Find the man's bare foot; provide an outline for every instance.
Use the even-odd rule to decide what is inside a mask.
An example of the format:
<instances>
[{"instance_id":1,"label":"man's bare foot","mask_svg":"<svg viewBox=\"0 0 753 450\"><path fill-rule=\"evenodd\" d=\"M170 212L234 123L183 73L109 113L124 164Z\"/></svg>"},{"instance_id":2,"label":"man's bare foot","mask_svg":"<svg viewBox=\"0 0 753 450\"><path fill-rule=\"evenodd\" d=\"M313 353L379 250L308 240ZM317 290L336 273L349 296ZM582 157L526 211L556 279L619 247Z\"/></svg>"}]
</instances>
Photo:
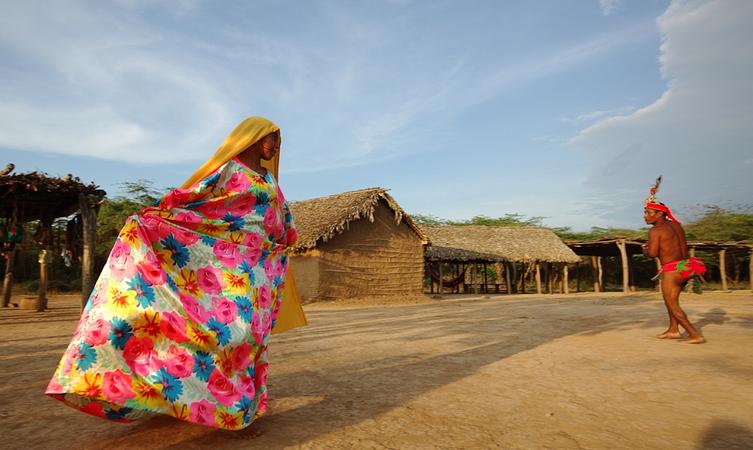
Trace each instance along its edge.
<instances>
[{"instance_id":1,"label":"man's bare foot","mask_svg":"<svg viewBox=\"0 0 753 450\"><path fill-rule=\"evenodd\" d=\"M666 331L657 335L656 334L656 338L661 339L677 339L681 338L681 332L676 332Z\"/></svg>"},{"instance_id":2,"label":"man's bare foot","mask_svg":"<svg viewBox=\"0 0 753 450\"><path fill-rule=\"evenodd\" d=\"M702 336L699 336L695 337L690 337L684 338L680 340L681 343L690 344L701 344L706 342L705 338Z\"/></svg>"}]
</instances>

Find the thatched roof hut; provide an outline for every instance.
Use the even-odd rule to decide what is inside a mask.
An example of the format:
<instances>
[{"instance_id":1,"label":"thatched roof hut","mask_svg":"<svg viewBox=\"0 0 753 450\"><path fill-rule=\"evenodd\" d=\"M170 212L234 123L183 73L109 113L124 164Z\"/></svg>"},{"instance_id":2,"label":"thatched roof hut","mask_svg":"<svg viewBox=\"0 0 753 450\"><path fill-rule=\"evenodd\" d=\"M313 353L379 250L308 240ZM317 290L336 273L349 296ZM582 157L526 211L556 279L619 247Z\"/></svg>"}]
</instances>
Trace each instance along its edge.
<instances>
[{"instance_id":1,"label":"thatched roof hut","mask_svg":"<svg viewBox=\"0 0 753 450\"><path fill-rule=\"evenodd\" d=\"M420 294L423 280L423 248L429 242L425 234L383 188L376 187L302 201L290 202L290 206L299 234L291 259L299 292L304 301L357 297Z\"/></svg>"},{"instance_id":2,"label":"thatched roof hut","mask_svg":"<svg viewBox=\"0 0 753 450\"><path fill-rule=\"evenodd\" d=\"M32 172L19 174L9 173L0 176L0 218L11 218L15 215L19 221L41 220L45 222L51 222L54 218L67 216L79 210L80 206L80 195L92 195L101 199L107 194L93 183L86 185L81 182L79 178L69 175L63 178L52 177L44 173ZM13 171L13 165L8 165L7 172Z\"/></svg>"},{"instance_id":3,"label":"thatched roof hut","mask_svg":"<svg viewBox=\"0 0 753 450\"><path fill-rule=\"evenodd\" d=\"M70 215L78 211L81 220L83 241L82 258L82 306L86 301L94 284L94 265L93 252L96 235L96 221L98 206L107 194L93 183L86 185L70 174L62 178L52 177L44 173L35 172L14 174L15 165L10 162L0 173L0 242L5 260L5 273L3 284L2 307L7 306L10 301L13 279L13 267L15 255L16 230L22 229L23 223L36 220L40 220L40 227L35 238L41 247L39 258L40 268L39 295L34 304L20 305L43 311L46 307L46 286L48 275L48 265L51 259L50 241L53 219Z\"/></svg>"},{"instance_id":4,"label":"thatched roof hut","mask_svg":"<svg viewBox=\"0 0 753 450\"><path fill-rule=\"evenodd\" d=\"M326 242L347 230L352 222L365 218L374 223L374 212L381 202L391 210L396 224L403 222L425 243L429 241L425 234L402 209L384 188L374 187L301 201L294 201L290 202L291 211L294 217L298 233L298 239L294 248L294 252L300 252L315 248L320 243Z\"/></svg>"},{"instance_id":5,"label":"thatched roof hut","mask_svg":"<svg viewBox=\"0 0 753 450\"><path fill-rule=\"evenodd\" d=\"M433 244L426 250L426 258L431 261L480 262L534 262L575 263L581 259L550 229L535 227L454 226L425 226L424 230Z\"/></svg>"}]
</instances>

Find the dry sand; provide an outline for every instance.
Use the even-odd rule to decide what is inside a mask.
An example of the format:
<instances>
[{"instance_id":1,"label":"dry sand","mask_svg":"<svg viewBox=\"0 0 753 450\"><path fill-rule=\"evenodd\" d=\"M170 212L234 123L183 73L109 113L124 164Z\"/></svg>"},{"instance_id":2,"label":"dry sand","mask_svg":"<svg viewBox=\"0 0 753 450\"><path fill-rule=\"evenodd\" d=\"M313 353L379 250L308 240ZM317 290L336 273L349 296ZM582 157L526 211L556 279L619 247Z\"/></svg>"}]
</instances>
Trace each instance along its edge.
<instances>
[{"instance_id":1,"label":"dry sand","mask_svg":"<svg viewBox=\"0 0 753 450\"><path fill-rule=\"evenodd\" d=\"M753 296L749 291L733 293L707 292L700 296L683 294L682 304L710 342L704 345L688 345L652 338L665 324L665 311L658 294L612 295L454 297L392 306L346 302L306 305L311 325L273 338L270 413L251 427L263 435L253 440L238 439L246 432L225 432L160 417L132 425L110 423L75 411L41 394L78 320L77 296L56 296L50 301L51 310L44 313L0 309L0 414L1 448L135 448L425 448L600 449L604 448L671 449L753 448Z\"/></svg>"}]
</instances>

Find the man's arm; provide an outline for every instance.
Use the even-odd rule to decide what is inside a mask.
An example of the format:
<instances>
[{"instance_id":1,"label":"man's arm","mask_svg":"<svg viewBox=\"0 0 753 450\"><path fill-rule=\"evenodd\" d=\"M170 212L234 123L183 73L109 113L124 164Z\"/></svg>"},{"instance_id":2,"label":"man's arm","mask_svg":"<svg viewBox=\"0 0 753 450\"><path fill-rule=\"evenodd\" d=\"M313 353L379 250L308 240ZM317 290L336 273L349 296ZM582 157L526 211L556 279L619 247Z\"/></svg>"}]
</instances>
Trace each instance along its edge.
<instances>
[{"instance_id":1,"label":"man's arm","mask_svg":"<svg viewBox=\"0 0 753 450\"><path fill-rule=\"evenodd\" d=\"M654 228L649 230L648 238L648 242L642 245L643 254L648 257L659 257L660 241L660 233Z\"/></svg>"}]
</instances>

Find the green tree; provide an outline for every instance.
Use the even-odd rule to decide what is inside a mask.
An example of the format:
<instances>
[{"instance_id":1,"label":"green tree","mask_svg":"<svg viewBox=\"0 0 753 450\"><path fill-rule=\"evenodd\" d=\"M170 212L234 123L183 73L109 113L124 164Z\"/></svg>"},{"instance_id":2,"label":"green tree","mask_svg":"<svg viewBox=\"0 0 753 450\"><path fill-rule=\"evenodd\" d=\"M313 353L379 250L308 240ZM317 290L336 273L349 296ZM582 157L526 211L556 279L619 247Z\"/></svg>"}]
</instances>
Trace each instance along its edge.
<instances>
[{"instance_id":1,"label":"green tree","mask_svg":"<svg viewBox=\"0 0 753 450\"><path fill-rule=\"evenodd\" d=\"M584 241L597 240L607 238L621 237L632 238L643 238L647 237L647 229L638 229L618 228L610 227L606 228L602 227L592 227L590 231L586 231L582 232L574 231L569 227L551 227L549 228L562 239L566 241Z\"/></svg>"},{"instance_id":2,"label":"green tree","mask_svg":"<svg viewBox=\"0 0 753 450\"><path fill-rule=\"evenodd\" d=\"M702 205L702 211L697 219L685 225L686 234L689 240L712 240L735 241L748 241L753 240L753 213L750 207L740 207L734 210L729 210L713 205Z\"/></svg>"},{"instance_id":3,"label":"green tree","mask_svg":"<svg viewBox=\"0 0 753 450\"><path fill-rule=\"evenodd\" d=\"M100 207L97 228L97 245L96 252L99 256L106 257L109 253L115 241L127 218L143 208L151 205L163 195L167 190L160 190L154 187L153 181L142 179L135 182L126 182L121 184L125 195L106 199Z\"/></svg>"}]
</instances>

